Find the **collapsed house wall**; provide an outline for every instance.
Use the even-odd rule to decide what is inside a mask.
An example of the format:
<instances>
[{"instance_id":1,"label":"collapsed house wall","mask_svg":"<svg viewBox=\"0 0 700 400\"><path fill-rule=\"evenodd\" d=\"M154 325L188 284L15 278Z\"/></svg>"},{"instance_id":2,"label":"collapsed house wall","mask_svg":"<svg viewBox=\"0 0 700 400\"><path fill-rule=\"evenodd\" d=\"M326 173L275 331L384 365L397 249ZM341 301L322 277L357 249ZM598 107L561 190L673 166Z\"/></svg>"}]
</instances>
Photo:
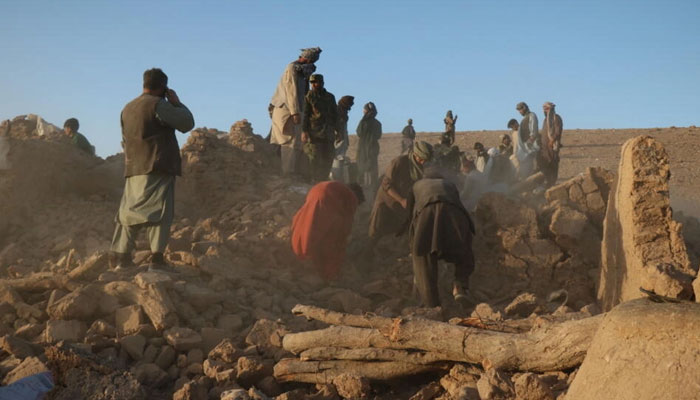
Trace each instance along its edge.
<instances>
[{"instance_id":1,"label":"collapsed house wall","mask_svg":"<svg viewBox=\"0 0 700 400\"><path fill-rule=\"evenodd\" d=\"M668 156L662 144L648 136L641 136L627 141L622 148L618 176L614 189L610 193L604 224L601 265L597 296L603 310L609 310L618 303L641 297L640 286L661 295L688 299L693 295L691 283L697 271L691 267L682 233L682 225L672 219L669 192L670 170Z\"/></svg>"},{"instance_id":2,"label":"collapsed house wall","mask_svg":"<svg viewBox=\"0 0 700 400\"><path fill-rule=\"evenodd\" d=\"M606 206L605 201L613 175L600 168L589 168L586 172L549 189L546 194L547 203L539 205L529 205L520 200L495 193L486 194L477 205L476 214L477 235L474 244L477 266L470 283L471 290L480 300L489 301L500 298L512 298L523 292L531 292L542 299L555 290L566 289L570 306L579 308L594 301L594 282L592 278L598 272L602 229L602 221Z\"/></svg>"}]
</instances>

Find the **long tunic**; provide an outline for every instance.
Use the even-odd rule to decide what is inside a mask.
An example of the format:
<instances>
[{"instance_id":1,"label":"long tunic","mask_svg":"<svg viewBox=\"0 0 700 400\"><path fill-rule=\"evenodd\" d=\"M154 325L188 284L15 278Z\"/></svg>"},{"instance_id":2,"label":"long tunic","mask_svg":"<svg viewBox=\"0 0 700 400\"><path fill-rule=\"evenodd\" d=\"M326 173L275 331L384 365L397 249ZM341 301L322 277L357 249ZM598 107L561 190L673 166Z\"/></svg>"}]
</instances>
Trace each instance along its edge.
<instances>
[{"instance_id":1,"label":"long tunic","mask_svg":"<svg viewBox=\"0 0 700 400\"><path fill-rule=\"evenodd\" d=\"M376 196L372 212L370 217L369 236L373 238L377 238L387 234L393 234L398 233L410 215L406 209L388 193L389 189L394 189L402 198L408 198L414 182L410 174L410 154L406 154L393 159L387 169L383 177Z\"/></svg>"},{"instance_id":2,"label":"long tunic","mask_svg":"<svg viewBox=\"0 0 700 400\"><path fill-rule=\"evenodd\" d=\"M563 127L563 122L560 116L554 112L550 112L546 117L541 132L541 157L548 162L552 162L558 160L559 149Z\"/></svg>"},{"instance_id":3,"label":"long tunic","mask_svg":"<svg viewBox=\"0 0 700 400\"><path fill-rule=\"evenodd\" d=\"M375 118L368 118L360 121L357 128L358 143L356 157L358 171L361 175L366 172L376 171L378 167L379 141L382 134L382 124Z\"/></svg>"},{"instance_id":4,"label":"long tunic","mask_svg":"<svg viewBox=\"0 0 700 400\"><path fill-rule=\"evenodd\" d=\"M413 186L409 200L412 219L409 235L409 241L411 248L411 253L417 256L423 256L431 253L448 262L457 262L472 258L471 242L474 231L474 227L468 212L461 203L459 193L455 185L443 179L420 179Z\"/></svg>"},{"instance_id":5,"label":"long tunic","mask_svg":"<svg viewBox=\"0 0 700 400\"><path fill-rule=\"evenodd\" d=\"M291 116L297 114L301 116L303 112L303 103L308 87L308 83L305 77L298 69L301 64L295 61L287 65L282 75L270 102L274 107L272 115L271 143L293 147L299 147L299 142L300 126L293 123Z\"/></svg>"},{"instance_id":6,"label":"long tunic","mask_svg":"<svg viewBox=\"0 0 700 400\"><path fill-rule=\"evenodd\" d=\"M303 260L310 259L321 276L328 280L337 277L345 257L347 240L352 228L353 219L358 203L357 198L349 187L342 183L334 181L326 181L318 184L311 188L303 205L293 218L291 240L292 249L299 259Z\"/></svg>"}]
</instances>

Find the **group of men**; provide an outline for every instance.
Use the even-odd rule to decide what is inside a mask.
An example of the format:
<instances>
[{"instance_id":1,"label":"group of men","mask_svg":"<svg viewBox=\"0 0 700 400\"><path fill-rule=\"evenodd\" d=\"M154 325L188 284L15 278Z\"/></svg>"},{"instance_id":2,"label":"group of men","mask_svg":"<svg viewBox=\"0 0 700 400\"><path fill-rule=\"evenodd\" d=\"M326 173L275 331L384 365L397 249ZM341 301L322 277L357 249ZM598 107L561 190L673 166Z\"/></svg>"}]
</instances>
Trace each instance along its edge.
<instances>
[{"instance_id":1,"label":"group of men","mask_svg":"<svg viewBox=\"0 0 700 400\"><path fill-rule=\"evenodd\" d=\"M383 237L408 233L414 273L414 281L424 305L435 306L440 303L437 287L438 260L455 264L454 298L459 301L465 300L470 276L475 267L471 244L475 228L457 185L437 166L435 146L423 141L416 141L411 119L403 134L411 139L411 144L404 143L402 154L393 160L379 181L377 160L382 129L375 104L368 102L363 109L364 116L358 125L357 174L337 176L331 173L334 162L344 160L348 145L347 130L348 112L353 104L353 96L344 96L336 103L334 95L325 89L323 76L314 72L321 48L303 49L299 58L288 65L271 100L269 110L272 118L271 143L279 145L282 171L286 175L299 174L301 165L307 163L307 174L304 178L316 182L292 222L291 245L293 252L301 259L309 259L320 275L329 280L338 277L357 208L364 200L363 188L376 191L370 219L368 236L372 245ZM150 268L171 271L163 256L168 240L174 213L175 178L181 174L181 158L175 130L185 133L194 127L193 115L168 85L168 77L161 69L153 68L144 72L142 93L124 107L121 113L122 143L125 155L125 188L115 220L116 224L111 246L110 263L117 271L133 265L131 257L137 233L145 229L151 251ZM537 159L540 168L556 180L561 122L551 103L546 103L546 123L538 136L536 116L521 102L517 107L523 117L514 134L516 144L512 150L514 155L539 151ZM450 148L454 143L454 125L457 119L449 111L445 119L446 132L437 148ZM77 121L68 120L65 131L79 142Z\"/></svg>"}]
</instances>

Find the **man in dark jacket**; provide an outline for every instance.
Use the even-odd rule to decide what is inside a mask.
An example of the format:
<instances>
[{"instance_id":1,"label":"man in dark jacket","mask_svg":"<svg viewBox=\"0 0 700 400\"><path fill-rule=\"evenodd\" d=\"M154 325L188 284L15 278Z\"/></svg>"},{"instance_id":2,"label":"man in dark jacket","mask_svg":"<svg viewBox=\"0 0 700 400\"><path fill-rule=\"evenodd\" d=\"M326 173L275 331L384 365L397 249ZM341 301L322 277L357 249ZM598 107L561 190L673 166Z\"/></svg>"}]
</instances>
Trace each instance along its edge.
<instances>
[{"instance_id":1,"label":"man in dark jacket","mask_svg":"<svg viewBox=\"0 0 700 400\"><path fill-rule=\"evenodd\" d=\"M302 135L302 140L304 144L304 149L309 159L310 165L310 177L312 181L317 182L328 180L335 152L334 144L337 138L336 134L338 115L337 105L334 95L325 89L323 74L314 74L309 78L313 89L305 95L304 106L304 113Z\"/></svg>"},{"instance_id":2,"label":"man in dark jacket","mask_svg":"<svg viewBox=\"0 0 700 400\"><path fill-rule=\"evenodd\" d=\"M409 199L411 218L409 241L413 262L414 280L424 306L433 307L440 305L438 293L438 259L455 265L455 280L453 286L453 297L460 302L466 301L466 291L468 287L469 277L474 270L474 258L472 250L472 239L475 231L473 223L467 211L462 204L456 185L429 171L425 177L414 184Z\"/></svg>"},{"instance_id":3,"label":"man in dark jacket","mask_svg":"<svg viewBox=\"0 0 700 400\"><path fill-rule=\"evenodd\" d=\"M179 146L175 134L176 129L184 133L194 128L194 119L187 107L181 103L175 91L167 87L168 77L161 69L155 68L143 72L143 93L125 106L121 114L122 139L125 156L125 187L116 219L116 227L112 241L110 258L111 264L117 270L130 265L137 233L141 228L145 228L151 251L151 266L157 268L165 265L163 254L168 242L170 229L174 213L174 191L175 177L181 175L181 162Z\"/></svg>"}]
</instances>

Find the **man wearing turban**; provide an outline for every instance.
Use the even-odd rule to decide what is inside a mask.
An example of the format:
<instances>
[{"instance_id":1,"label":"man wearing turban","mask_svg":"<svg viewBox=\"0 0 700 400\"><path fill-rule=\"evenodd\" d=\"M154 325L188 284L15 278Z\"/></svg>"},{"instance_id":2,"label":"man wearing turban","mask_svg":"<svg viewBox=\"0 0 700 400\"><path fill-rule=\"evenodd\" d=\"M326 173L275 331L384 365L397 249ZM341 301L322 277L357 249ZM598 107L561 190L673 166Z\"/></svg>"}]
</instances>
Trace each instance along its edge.
<instances>
[{"instance_id":1,"label":"man wearing turban","mask_svg":"<svg viewBox=\"0 0 700 400\"><path fill-rule=\"evenodd\" d=\"M270 107L272 111L272 125L270 143L280 145L282 170L283 176L298 172L297 162L301 153L301 127L303 114L304 100L309 88L309 78L316 68L314 63L318 60L322 51L319 47L303 49L298 59L287 65L281 77L277 87L270 101Z\"/></svg>"},{"instance_id":2,"label":"man wearing turban","mask_svg":"<svg viewBox=\"0 0 700 400\"><path fill-rule=\"evenodd\" d=\"M561 138L563 127L563 122L561 118L555 111L555 104L546 101L543 105L543 110L545 117L541 133L541 148L538 156L538 163L541 171L544 173L547 187L551 187L555 184L558 177L559 161L559 153L561 145Z\"/></svg>"}]
</instances>

